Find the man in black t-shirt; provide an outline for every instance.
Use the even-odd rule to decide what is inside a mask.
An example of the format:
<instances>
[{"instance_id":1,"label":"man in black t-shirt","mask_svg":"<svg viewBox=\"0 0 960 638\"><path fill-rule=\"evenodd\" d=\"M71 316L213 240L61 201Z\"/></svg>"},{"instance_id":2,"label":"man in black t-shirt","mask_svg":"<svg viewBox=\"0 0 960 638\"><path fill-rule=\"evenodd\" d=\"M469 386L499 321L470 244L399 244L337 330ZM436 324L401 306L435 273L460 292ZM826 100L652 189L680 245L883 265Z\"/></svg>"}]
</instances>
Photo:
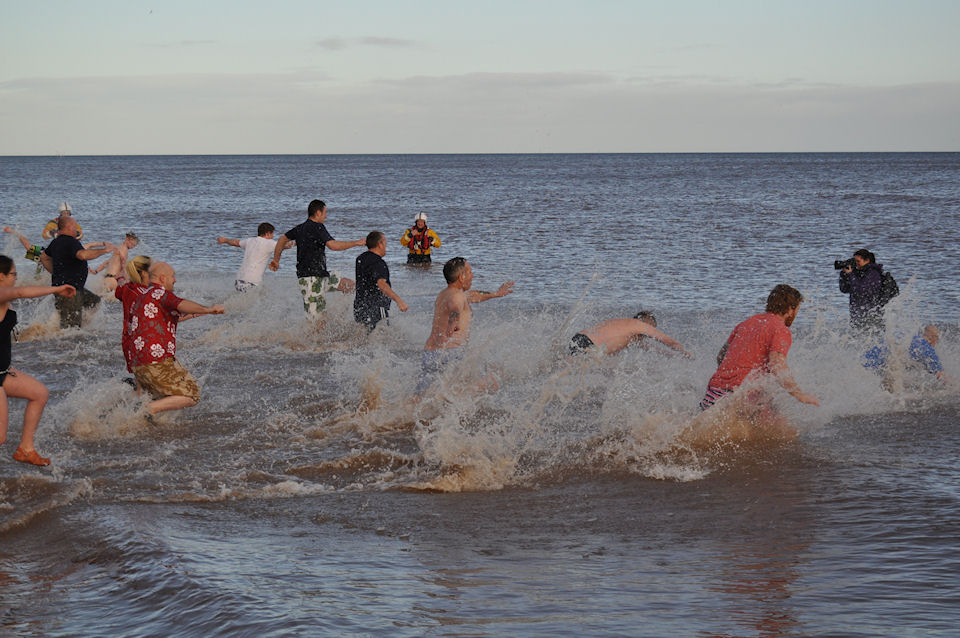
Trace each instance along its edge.
<instances>
[{"instance_id":1,"label":"man in black t-shirt","mask_svg":"<svg viewBox=\"0 0 960 638\"><path fill-rule=\"evenodd\" d=\"M60 328L81 327L82 309L96 306L100 300L99 296L84 288L88 273L87 261L97 258L116 249L111 243L104 242L103 247L98 249L85 249L76 237L78 229L77 223L72 217L64 216L59 219L57 235L43 251L40 257L41 264L52 274L52 286L68 284L76 288L76 295L71 298L59 297L55 298L55 306L60 313Z\"/></svg>"},{"instance_id":2,"label":"man in black t-shirt","mask_svg":"<svg viewBox=\"0 0 960 638\"><path fill-rule=\"evenodd\" d=\"M274 251L274 256L269 265L270 271L278 271L281 252L292 242L296 242L297 256L297 274L306 312L313 315L323 312L326 307L326 293L336 290L346 293L353 289L353 281L342 277L337 273L327 271L325 249L340 251L364 245L364 240L350 241L338 241L331 236L324 225L327 215L326 204L320 200L312 200L308 207L308 219L285 233L278 241Z\"/></svg>"},{"instance_id":3,"label":"man in black t-shirt","mask_svg":"<svg viewBox=\"0 0 960 638\"><path fill-rule=\"evenodd\" d=\"M383 258L386 252L387 244L385 235L379 231L370 232L365 241L368 250L356 258L356 294L354 302L354 317L357 322L366 325L371 332L381 319L387 318L391 300L396 302L401 312L407 311L408 306L392 289L390 283L389 269Z\"/></svg>"}]
</instances>

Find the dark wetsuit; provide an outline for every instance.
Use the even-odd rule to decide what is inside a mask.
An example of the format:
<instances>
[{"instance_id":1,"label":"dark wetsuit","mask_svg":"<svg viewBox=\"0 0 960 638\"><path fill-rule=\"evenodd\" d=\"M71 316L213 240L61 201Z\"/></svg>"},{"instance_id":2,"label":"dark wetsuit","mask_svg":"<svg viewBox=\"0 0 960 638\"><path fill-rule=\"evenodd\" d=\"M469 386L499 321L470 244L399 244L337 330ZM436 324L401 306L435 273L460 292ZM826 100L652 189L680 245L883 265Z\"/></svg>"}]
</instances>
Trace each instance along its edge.
<instances>
[{"instance_id":1,"label":"dark wetsuit","mask_svg":"<svg viewBox=\"0 0 960 638\"><path fill-rule=\"evenodd\" d=\"M577 333L571 338L570 349L570 354L577 354L587 350L595 345L593 341L586 335L582 333Z\"/></svg>"},{"instance_id":2,"label":"dark wetsuit","mask_svg":"<svg viewBox=\"0 0 960 638\"><path fill-rule=\"evenodd\" d=\"M0 324L0 387L8 375L12 359L12 332L17 323L17 313L13 310L8 308L6 314Z\"/></svg>"}]
</instances>

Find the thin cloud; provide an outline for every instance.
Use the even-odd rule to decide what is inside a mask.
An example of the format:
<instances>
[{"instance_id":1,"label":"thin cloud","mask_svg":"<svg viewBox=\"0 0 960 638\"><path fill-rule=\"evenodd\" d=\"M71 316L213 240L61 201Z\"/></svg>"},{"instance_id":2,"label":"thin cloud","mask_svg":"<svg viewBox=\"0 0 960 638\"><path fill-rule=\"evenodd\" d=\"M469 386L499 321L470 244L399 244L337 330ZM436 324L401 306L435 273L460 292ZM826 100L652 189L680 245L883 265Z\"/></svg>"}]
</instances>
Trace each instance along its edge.
<instances>
[{"instance_id":1,"label":"thin cloud","mask_svg":"<svg viewBox=\"0 0 960 638\"><path fill-rule=\"evenodd\" d=\"M416 43L414 41L402 39L385 37L379 37L368 36L359 39L359 43L363 45L370 46L390 48L409 48L415 46Z\"/></svg>"},{"instance_id":2,"label":"thin cloud","mask_svg":"<svg viewBox=\"0 0 960 638\"><path fill-rule=\"evenodd\" d=\"M580 72L512 73L476 72L465 74L442 76L415 76L399 79L385 79L380 83L400 87L449 86L453 85L489 88L494 87L527 89L536 88L561 88L592 85L605 85L614 83L613 77L602 73Z\"/></svg>"},{"instance_id":3,"label":"thin cloud","mask_svg":"<svg viewBox=\"0 0 960 638\"><path fill-rule=\"evenodd\" d=\"M352 38L329 37L316 42L316 46L332 51L337 51L354 47L401 48L412 48L418 46L415 41L397 38L372 36L364 36L366 37Z\"/></svg>"},{"instance_id":4,"label":"thin cloud","mask_svg":"<svg viewBox=\"0 0 960 638\"><path fill-rule=\"evenodd\" d=\"M347 47L348 45L347 41L341 38L332 37L334 38L328 38L321 40L316 43L318 47L333 51L341 50Z\"/></svg>"},{"instance_id":5,"label":"thin cloud","mask_svg":"<svg viewBox=\"0 0 960 638\"><path fill-rule=\"evenodd\" d=\"M181 40L177 42L157 43L145 45L154 48L162 48L166 49L175 48L205 46L209 46L217 44L217 41L213 40Z\"/></svg>"}]
</instances>

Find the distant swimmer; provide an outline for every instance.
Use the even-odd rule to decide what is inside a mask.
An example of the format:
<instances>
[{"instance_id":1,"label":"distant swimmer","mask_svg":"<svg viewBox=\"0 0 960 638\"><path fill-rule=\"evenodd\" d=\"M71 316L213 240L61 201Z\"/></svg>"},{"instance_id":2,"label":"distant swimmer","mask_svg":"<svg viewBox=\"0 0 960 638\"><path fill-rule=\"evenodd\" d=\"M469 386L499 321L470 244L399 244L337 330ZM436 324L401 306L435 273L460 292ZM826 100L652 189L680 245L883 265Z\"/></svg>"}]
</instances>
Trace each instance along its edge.
<instances>
[{"instance_id":1,"label":"distant swimmer","mask_svg":"<svg viewBox=\"0 0 960 638\"><path fill-rule=\"evenodd\" d=\"M40 257L41 263L52 275L53 286L68 284L76 288L76 295L69 298L59 297L54 301L60 317L60 328L81 327L83 309L94 307L100 302L100 297L84 288L88 275L88 267L86 262L114 250L114 246L108 242L103 242L103 247L98 249L86 248L77 240L76 235L78 228L76 221L70 216L60 218L58 234L44 250Z\"/></svg>"},{"instance_id":2,"label":"distant swimmer","mask_svg":"<svg viewBox=\"0 0 960 638\"><path fill-rule=\"evenodd\" d=\"M907 354L912 365L932 374L945 383L956 384L956 380L947 375L936 351L940 338L939 328L933 324L929 324L921 331L913 336L907 350ZM864 356L864 366L878 373L886 372L888 362L891 358L891 350L887 345L875 346L866 352Z\"/></svg>"},{"instance_id":3,"label":"distant swimmer","mask_svg":"<svg viewBox=\"0 0 960 638\"><path fill-rule=\"evenodd\" d=\"M354 302L354 317L357 322L363 324L371 331L375 328L380 321L388 317L391 301L396 302L401 312L406 312L408 307L404 300L391 288L389 268L383 258L387 250L386 236L381 231L372 231L366 238L367 251L356 257L356 292Z\"/></svg>"},{"instance_id":4,"label":"distant swimmer","mask_svg":"<svg viewBox=\"0 0 960 638\"><path fill-rule=\"evenodd\" d=\"M50 240L57 236L59 229L59 222L63 217L72 217L72 210L70 206L67 202L62 202L58 208L58 217L54 218L47 222L42 231L41 235L43 239ZM83 233L78 223L77 228L77 232L75 236L78 239L82 239Z\"/></svg>"},{"instance_id":5,"label":"distant swimmer","mask_svg":"<svg viewBox=\"0 0 960 638\"><path fill-rule=\"evenodd\" d=\"M275 227L266 221L258 225L257 236L240 240L223 237L217 237L216 241L220 244L226 244L244 249L244 255L240 268L237 272L235 280L235 289L239 292L244 292L261 284L264 272L274 253L277 242L274 238Z\"/></svg>"},{"instance_id":6,"label":"distant swimmer","mask_svg":"<svg viewBox=\"0 0 960 638\"><path fill-rule=\"evenodd\" d=\"M174 268L163 262L154 262L149 269L150 284L130 302L129 317L129 338L124 356L139 385L151 394L154 399L147 408L150 414L189 407L198 404L200 391L197 381L176 358L176 330L179 321L186 315L225 314L223 305L206 306L180 298L172 292L176 281Z\"/></svg>"},{"instance_id":7,"label":"distant swimmer","mask_svg":"<svg viewBox=\"0 0 960 638\"><path fill-rule=\"evenodd\" d=\"M679 342L657 329L657 322L655 316L650 311L641 311L632 318L617 318L604 321L587 330L578 333L571 338L570 349L571 354L577 354L588 350L594 347L603 347L607 355L616 354L628 346L637 343L642 344L645 337L649 337L681 353L687 357L691 356Z\"/></svg>"},{"instance_id":8,"label":"distant swimmer","mask_svg":"<svg viewBox=\"0 0 960 638\"><path fill-rule=\"evenodd\" d=\"M505 282L494 292L471 291L473 276L471 265L462 257L455 257L444 264L443 273L448 286L436 298L431 334L426 342L421 360L421 370L414 395L420 397L447 367L463 358L465 345L469 338L472 320L471 304L505 296L513 292L514 281ZM499 386L495 379L488 377L484 382L484 386L495 390Z\"/></svg>"},{"instance_id":9,"label":"distant swimmer","mask_svg":"<svg viewBox=\"0 0 960 638\"><path fill-rule=\"evenodd\" d=\"M786 362L788 352L792 343L792 336L789 328L797 316L799 304L804 300L800 292L785 284L779 284L770 293L767 300L765 313L756 315L742 322L735 327L722 350L718 368L709 381L706 393L700 404L701 409L708 409L723 397L732 393L750 376L765 373L773 374L779 384L792 396L802 403L820 405L815 395L802 391L792 375Z\"/></svg>"},{"instance_id":10,"label":"distant swimmer","mask_svg":"<svg viewBox=\"0 0 960 638\"><path fill-rule=\"evenodd\" d=\"M96 274L105 269L104 280L104 291L111 292L121 285L126 284L126 269L129 251L140 243L138 236L133 232L128 232L125 236L124 241L117 245L113 252L112 256L94 269L90 269L91 273ZM91 247L97 245L91 243Z\"/></svg>"},{"instance_id":11,"label":"distant swimmer","mask_svg":"<svg viewBox=\"0 0 960 638\"><path fill-rule=\"evenodd\" d=\"M280 237L274 250L274 255L269 265L271 271L278 271L281 253L291 241L296 241L297 261L296 271L305 309L309 315L317 316L326 309L326 296L328 292L339 291L347 294L353 289L354 281L342 277L337 273L328 271L326 261L326 249L341 251L365 245L365 239L353 241L339 241L334 239L327 230L324 224L327 217L327 206L322 200L312 200L308 207L308 219L285 233Z\"/></svg>"},{"instance_id":12,"label":"distant swimmer","mask_svg":"<svg viewBox=\"0 0 960 638\"><path fill-rule=\"evenodd\" d=\"M17 313L9 306L12 300L20 298L34 298L52 294L68 298L76 293L72 285L48 286L32 286L16 287L17 273L13 260L0 254L0 399L2 403L0 411L0 445L6 441L9 414L7 404L7 397L22 398L28 401L24 414L21 442L13 455L14 460L40 466L50 465L50 458L41 457L35 448L34 437L49 395L47 387L35 378L11 366L12 358L12 333L17 323Z\"/></svg>"},{"instance_id":13,"label":"distant swimmer","mask_svg":"<svg viewBox=\"0 0 960 638\"><path fill-rule=\"evenodd\" d=\"M408 248L407 264L430 264L432 260L431 253L433 248L441 247L441 242L437 234L431 229L427 227L427 215L423 212L416 214L414 226L406 229L401 239L401 244Z\"/></svg>"}]
</instances>

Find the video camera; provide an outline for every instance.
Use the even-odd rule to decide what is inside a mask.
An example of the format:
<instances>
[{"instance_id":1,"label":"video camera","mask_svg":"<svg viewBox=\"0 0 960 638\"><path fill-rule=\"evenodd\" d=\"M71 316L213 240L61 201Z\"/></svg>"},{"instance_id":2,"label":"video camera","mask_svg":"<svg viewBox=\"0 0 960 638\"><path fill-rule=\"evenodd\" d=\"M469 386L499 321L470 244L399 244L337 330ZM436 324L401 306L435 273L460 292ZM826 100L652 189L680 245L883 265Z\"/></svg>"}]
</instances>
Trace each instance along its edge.
<instances>
[{"instance_id":1,"label":"video camera","mask_svg":"<svg viewBox=\"0 0 960 638\"><path fill-rule=\"evenodd\" d=\"M852 268L856 266L853 258L845 260L834 260L834 266L835 270L841 270L848 267Z\"/></svg>"}]
</instances>

